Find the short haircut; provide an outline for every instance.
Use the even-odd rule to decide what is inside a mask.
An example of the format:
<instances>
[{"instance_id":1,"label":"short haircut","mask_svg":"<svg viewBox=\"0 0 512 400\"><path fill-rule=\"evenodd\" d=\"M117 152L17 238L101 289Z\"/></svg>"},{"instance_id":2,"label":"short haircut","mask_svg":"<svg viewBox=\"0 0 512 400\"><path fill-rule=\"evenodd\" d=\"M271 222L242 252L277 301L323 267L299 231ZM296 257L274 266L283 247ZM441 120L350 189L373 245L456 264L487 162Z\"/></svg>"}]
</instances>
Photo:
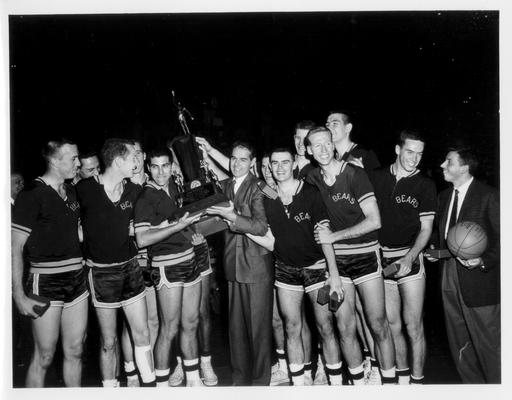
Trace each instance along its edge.
<instances>
[{"instance_id":1,"label":"short haircut","mask_svg":"<svg viewBox=\"0 0 512 400\"><path fill-rule=\"evenodd\" d=\"M146 161L148 165L151 165L151 159L153 158L167 156L169 160L170 163L173 163L173 155L169 148L165 147L157 147L159 148L152 149L147 156Z\"/></svg>"},{"instance_id":2,"label":"short haircut","mask_svg":"<svg viewBox=\"0 0 512 400\"><path fill-rule=\"evenodd\" d=\"M310 138L312 135L321 132L327 132L330 136L332 141L332 133L328 128L320 126L312 129L309 131L304 140L304 142L305 146L309 146L311 145Z\"/></svg>"},{"instance_id":3,"label":"short haircut","mask_svg":"<svg viewBox=\"0 0 512 400\"><path fill-rule=\"evenodd\" d=\"M98 153L94 150L88 150L84 152L80 152L79 157L80 160L86 159L94 157L98 157Z\"/></svg>"},{"instance_id":4,"label":"short haircut","mask_svg":"<svg viewBox=\"0 0 512 400\"><path fill-rule=\"evenodd\" d=\"M230 155L231 155L234 149L238 147L244 148L248 150L250 154L250 159L252 160L255 156L255 150L253 146L247 142L243 141L235 141L232 146L231 149Z\"/></svg>"},{"instance_id":5,"label":"short haircut","mask_svg":"<svg viewBox=\"0 0 512 400\"><path fill-rule=\"evenodd\" d=\"M470 175L474 176L479 164L474 148L470 145L466 143L457 143L448 149L448 151L457 153L460 159L460 163L463 165L467 165L469 170Z\"/></svg>"},{"instance_id":6,"label":"short haircut","mask_svg":"<svg viewBox=\"0 0 512 400\"><path fill-rule=\"evenodd\" d=\"M115 138L108 138L105 142L101 150L101 157L106 169L107 168L110 167L116 157L126 158L127 154L129 151L127 145L134 145L133 141L127 139Z\"/></svg>"},{"instance_id":7,"label":"short haircut","mask_svg":"<svg viewBox=\"0 0 512 400\"><path fill-rule=\"evenodd\" d=\"M334 109L330 111L329 110L328 116L332 115L333 114L341 114L344 124L352 123L353 119L353 113L347 109L343 109L342 108L338 109Z\"/></svg>"},{"instance_id":8,"label":"short haircut","mask_svg":"<svg viewBox=\"0 0 512 400\"><path fill-rule=\"evenodd\" d=\"M406 139L420 141L424 143L425 143L425 140L423 135L420 131L413 129L405 129L401 131L400 132L398 136L397 143L401 148L405 143Z\"/></svg>"},{"instance_id":9,"label":"short haircut","mask_svg":"<svg viewBox=\"0 0 512 400\"><path fill-rule=\"evenodd\" d=\"M280 146L282 147L277 147L271 150L269 159L271 162L272 155L275 153L289 153L291 157L292 161L294 161L294 154L289 147L284 147Z\"/></svg>"},{"instance_id":10,"label":"short haircut","mask_svg":"<svg viewBox=\"0 0 512 400\"><path fill-rule=\"evenodd\" d=\"M41 153L47 165L49 163L50 159L55 157L61 148L65 145L76 145L75 143L65 138L59 138L61 139L52 140L48 141L43 148Z\"/></svg>"},{"instance_id":11,"label":"short haircut","mask_svg":"<svg viewBox=\"0 0 512 400\"><path fill-rule=\"evenodd\" d=\"M295 125L295 130L300 130L298 129L304 130L308 130L308 131L316 127L317 126L313 121L309 120L302 120Z\"/></svg>"}]
</instances>

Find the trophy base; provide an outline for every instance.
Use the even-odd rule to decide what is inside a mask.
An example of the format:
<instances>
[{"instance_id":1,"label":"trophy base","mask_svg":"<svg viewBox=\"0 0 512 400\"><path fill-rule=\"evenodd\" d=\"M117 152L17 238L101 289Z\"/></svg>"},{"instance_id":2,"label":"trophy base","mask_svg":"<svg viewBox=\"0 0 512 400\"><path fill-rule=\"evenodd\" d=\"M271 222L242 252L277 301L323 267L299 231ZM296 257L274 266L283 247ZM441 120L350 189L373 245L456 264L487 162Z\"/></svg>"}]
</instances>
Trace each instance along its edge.
<instances>
[{"instance_id":1,"label":"trophy base","mask_svg":"<svg viewBox=\"0 0 512 400\"><path fill-rule=\"evenodd\" d=\"M201 233L204 237L218 232L227 229L228 227L227 223L221 218L217 216L206 215L206 209L212 206L229 207L229 202L227 198L224 194L220 192L186 205L178 209L174 214L174 218L179 219L187 212L189 212L189 216L194 216L199 215L201 216L200 220L189 227L196 233Z\"/></svg>"},{"instance_id":2,"label":"trophy base","mask_svg":"<svg viewBox=\"0 0 512 400\"><path fill-rule=\"evenodd\" d=\"M208 216L206 215L197 222L190 227L195 233L199 233L206 237L215 233L220 232L228 228L227 223L221 218L217 216Z\"/></svg>"}]
</instances>

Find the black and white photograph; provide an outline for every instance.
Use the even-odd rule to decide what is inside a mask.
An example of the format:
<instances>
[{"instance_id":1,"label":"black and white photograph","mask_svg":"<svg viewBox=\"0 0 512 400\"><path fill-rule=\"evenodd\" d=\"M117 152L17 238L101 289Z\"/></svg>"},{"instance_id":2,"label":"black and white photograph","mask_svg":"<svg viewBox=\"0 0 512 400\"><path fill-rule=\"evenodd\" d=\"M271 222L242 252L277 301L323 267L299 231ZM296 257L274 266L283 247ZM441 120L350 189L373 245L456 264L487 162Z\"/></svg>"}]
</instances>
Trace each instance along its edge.
<instances>
[{"instance_id":1,"label":"black and white photograph","mask_svg":"<svg viewBox=\"0 0 512 400\"><path fill-rule=\"evenodd\" d=\"M501 247L507 246L506 221L507 151L506 126L507 20L504 2L391 3L271 2L236 4L141 2L57 2L47 3L2 1L3 141L6 183L3 248L5 317L2 330L3 392L13 398L31 395L22 389L51 388L57 397L85 387L99 396L113 396L112 388L123 388L122 396L231 396L252 395L343 396L334 386L366 386L351 393L363 396L378 395L374 386L389 396L503 396L507 380L506 316L500 306L507 297ZM290 386L309 386L295 393Z\"/></svg>"}]
</instances>

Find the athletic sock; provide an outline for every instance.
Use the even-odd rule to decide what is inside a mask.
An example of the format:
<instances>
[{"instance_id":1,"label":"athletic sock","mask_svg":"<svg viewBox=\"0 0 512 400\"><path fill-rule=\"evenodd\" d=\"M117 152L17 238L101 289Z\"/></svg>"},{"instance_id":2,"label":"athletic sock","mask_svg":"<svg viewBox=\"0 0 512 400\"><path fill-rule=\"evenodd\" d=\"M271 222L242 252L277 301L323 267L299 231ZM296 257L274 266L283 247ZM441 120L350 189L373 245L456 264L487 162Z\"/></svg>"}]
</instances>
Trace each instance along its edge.
<instances>
[{"instance_id":1,"label":"athletic sock","mask_svg":"<svg viewBox=\"0 0 512 400\"><path fill-rule=\"evenodd\" d=\"M155 374L154 367L152 350L150 345L145 346L135 346L134 349L135 359L141 378L143 386L148 386L145 384L150 384L155 382Z\"/></svg>"},{"instance_id":2,"label":"athletic sock","mask_svg":"<svg viewBox=\"0 0 512 400\"><path fill-rule=\"evenodd\" d=\"M312 363L310 362L306 363L304 363L304 376L309 378L312 379Z\"/></svg>"},{"instance_id":3,"label":"athletic sock","mask_svg":"<svg viewBox=\"0 0 512 400\"><path fill-rule=\"evenodd\" d=\"M167 369L157 369L155 370L156 380L156 386L159 387L168 387L169 385L168 381L169 379L170 374L170 370L169 368Z\"/></svg>"},{"instance_id":4,"label":"athletic sock","mask_svg":"<svg viewBox=\"0 0 512 400\"><path fill-rule=\"evenodd\" d=\"M392 368L385 370L381 368L380 370L382 378L382 384L396 384L397 382L396 375L396 371L395 367L392 367Z\"/></svg>"},{"instance_id":5,"label":"athletic sock","mask_svg":"<svg viewBox=\"0 0 512 400\"><path fill-rule=\"evenodd\" d=\"M363 349L363 354L364 358L369 360L371 359L371 355L370 351L366 348Z\"/></svg>"},{"instance_id":6,"label":"athletic sock","mask_svg":"<svg viewBox=\"0 0 512 400\"><path fill-rule=\"evenodd\" d=\"M278 360L279 365L279 369L287 373L288 371L288 367L285 354L285 351L281 349L275 349Z\"/></svg>"},{"instance_id":7,"label":"athletic sock","mask_svg":"<svg viewBox=\"0 0 512 400\"><path fill-rule=\"evenodd\" d=\"M339 363L333 364L325 364L325 370L329 377L330 385L342 385L342 379L341 370L342 364L340 361Z\"/></svg>"},{"instance_id":8,"label":"athletic sock","mask_svg":"<svg viewBox=\"0 0 512 400\"><path fill-rule=\"evenodd\" d=\"M210 355L206 356L203 356L203 354L200 358L201 363L211 363L211 357Z\"/></svg>"},{"instance_id":9,"label":"athletic sock","mask_svg":"<svg viewBox=\"0 0 512 400\"><path fill-rule=\"evenodd\" d=\"M137 369L134 362L132 361L124 361L124 369L127 380L128 381L138 381Z\"/></svg>"},{"instance_id":10,"label":"athletic sock","mask_svg":"<svg viewBox=\"0 0 512 400\"><path fill-rule=\"evenodd\" d=\"M183 368L185 372L186 376L187 383L194 381L198 381L200 380L199 371L199 361L196 357L195 359L189 359L191 360L183 359Z\"/></svg>"},{"instance_id":11,"label":"athletic sock","mask_svg":"<svg viewBox=\"0 0 512 400\"><path fill-rule=\"evenodd\" d=\"M305 385L304 378L304 364L300 364L290 363L289 365L292 382L294 386L303 386Z\"/></svg>"},{"instance_id":12,"label":"athletic sock","mask_svg":"<svg viewBox=\"0 0 512 400\"><path fill-rule=\"evenodd\" d=\"M109 380L102 380L102 386L104 387L108 387L115 388L119 387L119 381L116 379L111 379Z\"/></svg>"},{"instance_id":13,"label":"athletic sock","mask_svg":"<svg viewBox=\"0 0 512 400\"><path fill-rule=\"evenodd\" d=\"M410 377L410 384L424 384L424 376L418 377L416 377L412 375Z\"/></svg>"},{"instance_id":14,"label":"athletic sock","mask_svg":"<svg viewBox=\"0 0 512 400\"><path fill-rule=\"evenodd\" d=\"M398 369L397 367L396 372L396 374L398 378L398 384L401 385L409 385L410 383L410 369L408 368Z\"/></svg>"},{"instance_id":15,"label":"athletic sock","mask_svg":"<svg viewBox=\"0 0 512 400\"><path fill-rule=\"evenodd\" d=\"M348 368L353 385L360 385L364 384L364 370L363 363L360 363L362 364L358 366L353 368Z\"/></svg>"}]
</instances>

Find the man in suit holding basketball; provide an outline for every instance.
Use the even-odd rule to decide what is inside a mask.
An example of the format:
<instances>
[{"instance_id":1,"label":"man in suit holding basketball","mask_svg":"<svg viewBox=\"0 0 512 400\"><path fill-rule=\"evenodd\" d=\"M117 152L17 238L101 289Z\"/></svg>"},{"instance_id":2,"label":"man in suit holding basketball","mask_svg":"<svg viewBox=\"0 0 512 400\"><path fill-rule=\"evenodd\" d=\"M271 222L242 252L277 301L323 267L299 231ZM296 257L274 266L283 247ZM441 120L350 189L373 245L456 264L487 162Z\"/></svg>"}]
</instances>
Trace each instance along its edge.
<instances>
[{"instance_id":1,"label":"man in suit holding basketball","mask_svg":"<svg viewBox=\"0 0 512 400\"><path fill-rule=\"evenodd\" d=\"M454 258L443 260L442 283L442 293L449 346L458 372L464 383L501 383L500 348L500 258L499 195L496 190L473 178L478 162L471 148L461 146L450 149L441 166L445 180L454 186L445 190L439 194L438 226L439 242L440 248L446 248L446 237L450 227L461 221L470 221L479 224L488 235L488 246L481 256L465 260Z\"/></svg>"}]
</instances>

